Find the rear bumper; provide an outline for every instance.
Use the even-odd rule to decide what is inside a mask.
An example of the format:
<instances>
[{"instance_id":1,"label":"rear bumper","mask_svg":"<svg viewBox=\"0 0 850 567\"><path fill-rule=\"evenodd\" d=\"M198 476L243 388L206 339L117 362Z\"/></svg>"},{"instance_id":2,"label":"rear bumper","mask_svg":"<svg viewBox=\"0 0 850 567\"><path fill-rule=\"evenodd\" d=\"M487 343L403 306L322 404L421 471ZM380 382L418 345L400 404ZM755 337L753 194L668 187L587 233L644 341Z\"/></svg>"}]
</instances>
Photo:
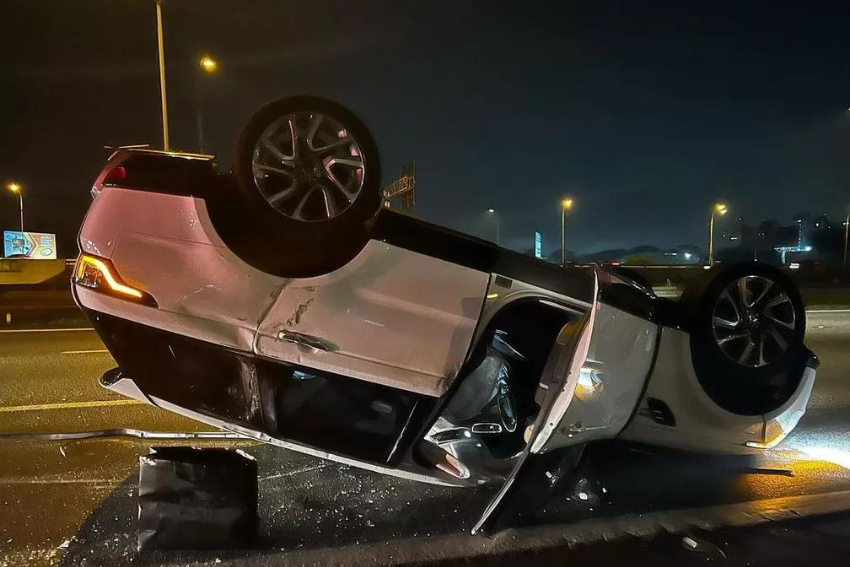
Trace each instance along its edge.
<instances>
[{"instance_id":1,"label":"rear bumper","mask_svg":"<svg viewBox=\"0 0 850 567\"><path fill-rule=\"evenodd\" d=\"M117 392L193 418L214 426L244 434L248 437L352 464L377 466L382 472L404 466L402 461L418 438L437 400L355 379L260 359L253 354L189 338L86 309L86 314L119 366L121 372L108 372L101 380L102 385Z\"/></svg>"}]
</instances>

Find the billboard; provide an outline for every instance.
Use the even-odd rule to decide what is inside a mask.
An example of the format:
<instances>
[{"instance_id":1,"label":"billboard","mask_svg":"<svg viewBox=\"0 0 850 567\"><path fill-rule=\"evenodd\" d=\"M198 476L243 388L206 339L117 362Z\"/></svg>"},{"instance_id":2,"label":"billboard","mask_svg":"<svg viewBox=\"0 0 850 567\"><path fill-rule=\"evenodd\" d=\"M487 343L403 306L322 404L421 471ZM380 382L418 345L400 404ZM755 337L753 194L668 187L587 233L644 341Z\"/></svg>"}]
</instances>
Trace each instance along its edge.
<instances>
[{"instance_id":1,"label":"billboard","mask_svg":"<svg viewBox=\"0 0 850 567\"><path fill-rule=\"evenodd\" d=\"M7 257L16 256L31 259L57 259L56 238L55 234L13 231L3 231L4 255Z\"/></svg>"},{"instance_id":2,"label":"billboard","mask_svg":"<svg viewBox=\"0 0 850 567\"><path fill-rule=\"evenodd\" d=\"M543 253L542 234L539 232L534 232L534 252L535 258L543 258Z\"/></svg>"}]
</instances>

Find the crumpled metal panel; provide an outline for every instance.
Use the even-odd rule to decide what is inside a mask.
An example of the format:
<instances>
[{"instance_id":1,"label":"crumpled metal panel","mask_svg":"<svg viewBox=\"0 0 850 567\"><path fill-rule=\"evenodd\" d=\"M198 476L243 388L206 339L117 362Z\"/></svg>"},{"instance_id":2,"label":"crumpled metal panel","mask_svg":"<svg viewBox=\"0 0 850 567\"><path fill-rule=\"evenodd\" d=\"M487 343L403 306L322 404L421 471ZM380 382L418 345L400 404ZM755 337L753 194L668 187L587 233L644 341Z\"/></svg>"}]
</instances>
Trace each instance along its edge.
<instances>
[{"instance_id":1,"label":"crumpled metal panel","mask_svg":"<svg viewBox=\"0 0 850 567\"><path fill-rule=\"evenodd\" d=\"M279 290L288 280L266 274L247 265L228 249L215 232L203 201L195 198L106 187L92 204L80 232L80 246L83 251L111 259L117 271L126 282L151 294L157 301L159 310L94 293L77 287L79 301L86 307L195 338L247 351L252 351L256 329L262 316L272 304Z\"/></svg>"},{"instance_id":2,"label":"crumpled metal panel","mask_svg":"<svg viewBox=\"0 0 850 567\"><path fill-rule=\"evenodd\" d=\"M443 394L455 377L467 354L482 307L489 279L489 274L372 240L355 259L339 270L317 277L291 280L281 293L258 329L255 351L260 355L431 396Z\"/></svg>"},{"instance_id":3,"label":"crumpled metal panel","mask_svg":"<svg viewBox=\"0 0 850 567\"><path fill-rule=\"evenodd\" d=\"M207 339L215 337L220 343L251 351L254 333L262 316L271 305L281 285L286 280L265 274L246 265L225 248L211 245L177 240L133 232L123 232L113 255L113 264L126 282L151 294L157 301L160 313L152 312L149 320L135 320L196 338ZM162 312L175 315L173 325L163 324Z\"/></svg>"}]
</instances>

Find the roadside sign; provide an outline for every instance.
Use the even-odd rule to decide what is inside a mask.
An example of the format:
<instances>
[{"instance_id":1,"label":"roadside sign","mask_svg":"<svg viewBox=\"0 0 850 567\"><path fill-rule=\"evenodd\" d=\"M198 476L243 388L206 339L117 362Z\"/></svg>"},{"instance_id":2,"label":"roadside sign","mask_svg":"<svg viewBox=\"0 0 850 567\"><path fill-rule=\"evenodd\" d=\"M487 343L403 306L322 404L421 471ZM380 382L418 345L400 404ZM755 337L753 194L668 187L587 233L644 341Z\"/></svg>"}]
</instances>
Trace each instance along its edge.
<instances>
[{"instance_id":1,"label":"roadside sign","mask_svg":"<svg viewBox=\"0 0 850 567\"><path fill-rule=\"evenodd\" d=\"M21 257L29 259L57 259L56 240L56 234L13 231L4 231L4 255L8 257L12 256Z\"/></svg>"},{"instance_id":2,"label":"roadside sign","mask_svg":"<svg viewBox=\"0 0 850 567\"><path fill-rule=\"evenodd\" d=\"M398 198L400 202L397 208L404 212L409 212L415 205L415 190L416 184L415 161L402 167L402 175L384 188L383 193L385 207L392 208L391 201L393 199Z\"/></svg>"},{"instance_id":3,"label":"roadside sign","mask_svg":"<svg viewBox=\"0 0 850 567\"><path fill-rule=\"evenodd\" d=\"M542 234L539 232L534 232L534 253L535 257L540 259L543 258L543 251Z\"/></svg>"}]
</instances>

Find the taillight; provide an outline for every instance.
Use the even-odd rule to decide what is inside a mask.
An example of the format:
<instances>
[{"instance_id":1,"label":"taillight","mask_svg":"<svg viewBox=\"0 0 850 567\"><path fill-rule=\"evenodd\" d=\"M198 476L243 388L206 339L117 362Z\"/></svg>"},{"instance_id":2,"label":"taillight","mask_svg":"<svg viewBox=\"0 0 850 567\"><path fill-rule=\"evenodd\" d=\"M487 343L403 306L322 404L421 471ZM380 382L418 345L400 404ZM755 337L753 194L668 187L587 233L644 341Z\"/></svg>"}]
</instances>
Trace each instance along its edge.
<instances>
[{"instance_id":1,"label":"taillight","mask_svg":"<svg viewBox=\"0 0 850 567\"><path fill-rule=\"evenodd\" d=\"M102 177L101 181L92 186L90 193L93 201L100 195L103 187L121 185L127 180L127 172L125 166L113 166L107 168L105 173Z\"/></svg>"},{"instance_id":2,"label":"taillight","mask_svg":"<svg viewBox=\"0 0 850 567\"><path fill-rule=\"evenodd\" d=\"M128 285L121 279L111 262L106 259L100 258L87 254L80 254L74 272L74 282L79 285L112 296L127 299L143 304L156 307L157 303L151 295L143 291Z\"/></svg>"},{"instance_id":3,"label":"taillight","mask_svg":"<svg viewBox=\"0 0 850 567\"><path fill-rule=\"evenodd\" d=\"M127 179L127 172L124 166L116 166L109 169L107 173L102 180L102 184L106 186L119 184Z\"/></svg>"}]
</instances>

